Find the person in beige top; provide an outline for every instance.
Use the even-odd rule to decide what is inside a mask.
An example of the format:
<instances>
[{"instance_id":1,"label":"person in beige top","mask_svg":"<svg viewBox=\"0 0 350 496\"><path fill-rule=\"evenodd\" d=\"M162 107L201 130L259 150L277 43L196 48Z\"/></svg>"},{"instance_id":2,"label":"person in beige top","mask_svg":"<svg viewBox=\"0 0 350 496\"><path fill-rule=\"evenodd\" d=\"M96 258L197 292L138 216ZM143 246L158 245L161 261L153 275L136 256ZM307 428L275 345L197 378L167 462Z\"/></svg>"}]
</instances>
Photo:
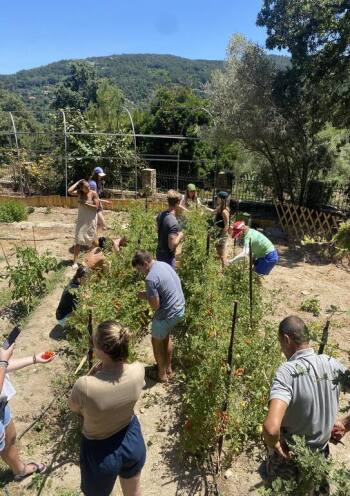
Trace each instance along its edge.
<instances>
[{"instance_id":1,"label":"person in beige top","mask_svg":"<svg viewBox=\"0 0 350 496\"><path fill-rule=\"evenodd\" d=\"M140 477L146 456L146 450L139 422L134 413L134 408L144 386L144 366L138 363L127 364L128 353L129 331L115 321L105 321L99 325L93 338L95 354L102 361L86 376L80 377L76 382L71 393L70 402L71 410L81 414L84 418L80 453L81 489L85 496L107 496L111 494L118 474L124 496L141 496Z\"/></svg>"}]
</instances>

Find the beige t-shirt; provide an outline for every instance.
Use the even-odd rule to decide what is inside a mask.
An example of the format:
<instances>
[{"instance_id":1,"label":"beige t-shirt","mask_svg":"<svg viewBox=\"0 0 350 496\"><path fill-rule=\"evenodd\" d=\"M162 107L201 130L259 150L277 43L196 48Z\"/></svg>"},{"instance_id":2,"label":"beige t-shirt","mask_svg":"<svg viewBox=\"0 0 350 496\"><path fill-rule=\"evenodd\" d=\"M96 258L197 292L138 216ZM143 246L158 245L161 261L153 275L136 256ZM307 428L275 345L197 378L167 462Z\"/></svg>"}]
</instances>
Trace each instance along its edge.
<instances>
[{"instance_id":1,"label":"beige t-shirt","mask_svg":"<svg viewBox=\"0 0 350 496\"><path fill-rule=\"evenodd\" d=\"M72 401L78 405L84 418L83 429L83 434L89 439L105 439L118 432L129 424L134 414L134 406L140 395L145 382L144 381L145 374L144 367L141 363L136 362L132 364L124 364L124 371L98 371L94 376L83 376L76 381L71 394Z\"/></svg>"}]
</instances>

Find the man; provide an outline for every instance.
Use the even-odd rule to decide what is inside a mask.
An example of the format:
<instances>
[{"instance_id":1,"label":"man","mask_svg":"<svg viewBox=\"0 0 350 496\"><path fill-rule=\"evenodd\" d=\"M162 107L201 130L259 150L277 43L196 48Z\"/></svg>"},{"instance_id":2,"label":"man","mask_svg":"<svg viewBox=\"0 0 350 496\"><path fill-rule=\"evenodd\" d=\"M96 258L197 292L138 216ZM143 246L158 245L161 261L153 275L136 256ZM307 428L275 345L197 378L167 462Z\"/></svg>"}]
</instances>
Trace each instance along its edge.
<instances>
[{"instance_id":1,"label":"man","mask_svg":"<svg viewBox=\"0 0 350 496\"><path fill-rule=\"evenodd\" d=\"M155 312L152 322L152 343L154 355L158 368L158 380L161 382L167 382L172 373L172 364L171 366L173 344L170 333L177 323L183 319L185 307L185 301L179 277L169 264L162 262L153 260L152 255L146 251L137 251L132 260L132 266L139 272L146 275L145 282L146 286L146 290L138 293L138 298L147 300L151 307Z\"/></svg>"},{"instance_id":2,"label":"man","mask_svg":"<svg viewBox=\"0 0 350 496\"><path fill-rule=\"evenodd\" d=\"M229 264L234 263L250 255L249 254L250 241L252 248L252 253L254 260L255 271L261 275L268 275L271 271L278 261L278 253L274 246L269 239L260 232L248 227L243 221L237 221L230 227L229 231L234 239L243 239L244 247L243 251L228 262Z\"/></svg>"},{"instance_id":3,"label":"man","mask_svg":"<svg viewBox=\"0 0 350 496\"><path fill-rule=\"evenodd\" d=\"M280 475L286 477L292 477L296 475L296 471L290 460L289 447L293 442L292 435L304 437L306 445L312 450L318 450L328 457L329 451L328 443L330 439L338 408L340 388L332 382L338 377L339 371L346 370L338 361L325 355L317 355L310 346L307 327L298 316L289 316L282 321L279 326L279 338L281 349L288 360L277 371L271 387L268 413L263 426L263 434L265 442L268 447L267 472L269 476L274 477Z\"/></svg>"},{"instance_id":4,"label":"man","mask_svg":"<svg viewBox=\"0 0 350 496\"><path fill-rule=\"evenodd\" d=\"M168 208L166 211L160 213L157 217L158 240L156 256L157 260L165 262L171 266L176 271L175 258L176 249L183 237L183 233L178 231L180 231L178 222L175 215L181 200L181 194L173 190L169 190L167 194Z\"/></svg>"}]
</instances>

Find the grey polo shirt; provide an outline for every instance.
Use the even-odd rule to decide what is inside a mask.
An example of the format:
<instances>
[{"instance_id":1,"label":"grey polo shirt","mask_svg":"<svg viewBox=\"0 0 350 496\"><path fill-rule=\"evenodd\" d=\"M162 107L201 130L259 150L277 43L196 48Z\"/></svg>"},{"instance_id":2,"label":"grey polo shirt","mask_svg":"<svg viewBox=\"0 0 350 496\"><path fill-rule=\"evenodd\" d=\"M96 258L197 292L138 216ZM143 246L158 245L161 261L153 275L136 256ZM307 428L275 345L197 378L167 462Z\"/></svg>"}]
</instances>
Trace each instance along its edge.
<instances>
[{"instance_id":1,"label":"grey polo shirt","mask_svg":"<svg viewBox=\"0 0 350 496\"><path fill-rule=\"evenodd\" d=\"M328 443L338 410L340 388L332 382L338 375L339 371L345 371L345 367L336 360L326 355L317 355L311 347L296 352L287 362L280 366L273 381L270 393L270 399L280 399L287 403L288 407L282 422L281 431L281 437L290 442L292 434L305 437L306 445L312 449L323 449Z\"/></svg>"}]
</instances>

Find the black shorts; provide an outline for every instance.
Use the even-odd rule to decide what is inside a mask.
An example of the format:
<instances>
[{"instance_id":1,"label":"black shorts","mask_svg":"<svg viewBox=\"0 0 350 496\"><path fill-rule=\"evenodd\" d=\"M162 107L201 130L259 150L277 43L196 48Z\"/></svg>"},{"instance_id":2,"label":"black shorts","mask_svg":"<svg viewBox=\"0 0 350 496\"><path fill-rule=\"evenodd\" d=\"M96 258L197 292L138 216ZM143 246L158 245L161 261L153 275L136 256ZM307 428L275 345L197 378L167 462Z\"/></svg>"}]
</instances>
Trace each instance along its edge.
<instances>
[{"instance_id":1,"label":"black shorts","mask_svg":"<svg viewBox=\"0 0 350 496\"><path fill-rule=\"evenodd\" d=\"M125 479L133 477L141 471L144 465L146 457L146 449L139 422L135 415L128 426L109 438L101 440L93 440L87 439L83 434L81 442L80 458L81 480L81 489L85 496L109 496L113 489L116 479L118 475Z\"/></svg>"}]
</instances>

